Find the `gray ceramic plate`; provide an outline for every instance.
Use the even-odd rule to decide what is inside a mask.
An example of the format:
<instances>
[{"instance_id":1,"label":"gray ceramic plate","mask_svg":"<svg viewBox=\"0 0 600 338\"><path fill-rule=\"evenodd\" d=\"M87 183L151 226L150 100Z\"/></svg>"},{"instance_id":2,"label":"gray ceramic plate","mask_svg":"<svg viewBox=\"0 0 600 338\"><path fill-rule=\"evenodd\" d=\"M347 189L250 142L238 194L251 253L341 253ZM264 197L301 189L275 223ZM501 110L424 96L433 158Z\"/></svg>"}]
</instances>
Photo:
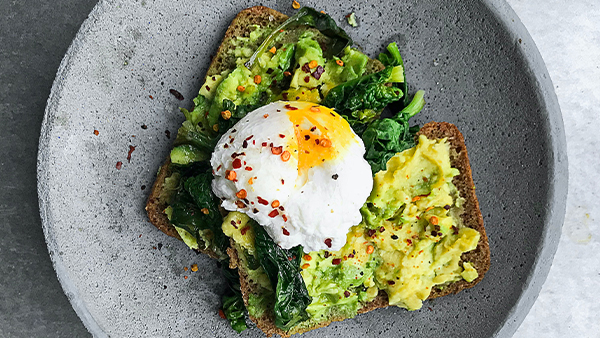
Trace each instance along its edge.
<instances>
[{"instance_id":1,"label":"gray ceramic plate","mask_svg":"<svg viewBox=\"0 0 600 338\"><path fill-rule=\"evenodd\" d=\"M217 314L223 281L214 262L185 248L184 244L162 234L148 223L143 207L158 168L166 156L181 119L177 106L190 106L210 59L233 15L253 3L226 1L165 0L127 1L101 1L83 25L61 65L49 99L41 135L38 169L40 209L49 250L63 288L87 328L96 336L131 337L237 336ZM411 89L426 89L428 105L414 122L445 121L455 123L464 134L470 154L474 178L492 249L492 266L485 279L474 288L456 295L426 302L422 311L408 312L398 308L378 310L304 335L308 337L459 337L509 336L515 331L536 298L550 266L564 216L567 176L565 141L559 108L545 66L531 39L511 9L502 1L393 1L389 2L334 1L303 3L329 12L368 54L375 56L391 41L397 41L404 56ZM291 0L258 3L292 14ZM342 19L348 12L356 11L360 26L352 29ZM186 97L182 102L169 93L171 87ZM244 332L241 337L260 336L257 328ZM201 267L199 272L183 271L195 262ZM128 162L129 145L136 147ZM115 168L118 161L124 162L120 171Z\"/></svg>"}]
</instances>

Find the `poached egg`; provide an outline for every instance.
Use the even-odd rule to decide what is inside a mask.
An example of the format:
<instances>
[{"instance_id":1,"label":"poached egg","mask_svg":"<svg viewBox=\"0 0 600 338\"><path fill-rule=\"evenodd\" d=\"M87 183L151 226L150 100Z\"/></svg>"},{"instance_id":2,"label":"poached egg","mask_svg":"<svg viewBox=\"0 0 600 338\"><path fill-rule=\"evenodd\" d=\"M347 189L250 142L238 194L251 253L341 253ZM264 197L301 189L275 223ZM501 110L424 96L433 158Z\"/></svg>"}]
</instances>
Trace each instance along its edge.
<instances>
[{"instance_id":1,"label":"poached egg","mask_svg":"<svg viewBox=\"0 0 600 338\"><path fill-rule=\"evenodd\" d=\"M355 134L346 120L329 108L308 102L295 101L291 102L278 101L257 109L249 113L222 136L215 148L211 160L214 177L212 184L213 193L222 200L222 207L227 210L245 213L264 227L277 244L286 250L301 244L305 252L321 250L339 250L345 243L348 229L362 221L360 210L374 185L370 167L363 157L365 150L362 140Z\"/></svg>"}]
</instances>

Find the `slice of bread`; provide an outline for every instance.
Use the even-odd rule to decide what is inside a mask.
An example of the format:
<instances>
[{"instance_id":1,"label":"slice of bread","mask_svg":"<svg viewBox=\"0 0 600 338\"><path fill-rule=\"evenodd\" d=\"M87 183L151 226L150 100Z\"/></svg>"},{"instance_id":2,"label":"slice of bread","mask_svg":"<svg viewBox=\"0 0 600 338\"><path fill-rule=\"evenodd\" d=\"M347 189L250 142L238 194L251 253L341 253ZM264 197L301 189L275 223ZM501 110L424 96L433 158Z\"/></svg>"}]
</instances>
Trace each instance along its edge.
<instances>
[{"instance_id":1,"label":"slice of bread","mask_svg":"<svg viewBox=\"0 0 600 338\"><path fill-rule=\"evenodd\" d=\"M453 124L442 122L431 122L424 125L416 135L424 135L430 139L436 139L447 138L450 145L451 166L459 170L460 174L453 179L453 183L457 188L461 197L465 199L460 216L465 226L477 230L481 235L476 249L465 253L461 256L461 260L470 262L478 273L478 277L472 282L461 280L448 285L443 288L434 288L428 299L435 298L458 292L464 289L472 287L480 281L488 270L490 265L490 255L489 246L478 201L475 194L475 188L472 177L467 151L462 134ZM255 322L257 326L269 336L276 334L287 337L292 334L305 332L320 327L327 326L332 322L347 319L342 317L335 317L312 327L293 329L289 331L284 331L276 327L272 313L266 313L261 317L257 318L250 316L251 320ZM239 267L240 280L243 297L247 307L249 296L257 286L252 283L238 256L233 244L227 253L231 256L231 267ZM376 298L359 309L358 313L363 313L388 306L388 299L385 291L380 291Z\"/></svg>"},{"instance_id":2,"label":"slice of bread","mask_svg":"<svg viewBox=\"0 0 600 338\"><path fill-rule=\"evenodd\" d=\"M273 29L277 27L288 18L286 15L264 6L257 6L242 10L238 13L229 26L219 47L208 68L206 76L220 75L223 71L232 70L236 67L236 62L237 58L233 52L236 47L235 40L239 38L245 38L250 36L252 29L255 25L260 27ZM146 204L146 209L150 222L160 230L166 234L181 240L181 237L175 228L169 221L164 211L169 202L169 197L165 194L164 187L165 179L172 175L172 171L170 157L168 157L160 169ZM366 69L366 75L383 69L384 67L377 59L369 59ZM211 249L200 249L199 251L209 255L214 258L218 257ZM254 49L259 46L257 46L248 46ZM203 247L203 243L199 243L199 247Z\"/></svg>"}]
</instances>

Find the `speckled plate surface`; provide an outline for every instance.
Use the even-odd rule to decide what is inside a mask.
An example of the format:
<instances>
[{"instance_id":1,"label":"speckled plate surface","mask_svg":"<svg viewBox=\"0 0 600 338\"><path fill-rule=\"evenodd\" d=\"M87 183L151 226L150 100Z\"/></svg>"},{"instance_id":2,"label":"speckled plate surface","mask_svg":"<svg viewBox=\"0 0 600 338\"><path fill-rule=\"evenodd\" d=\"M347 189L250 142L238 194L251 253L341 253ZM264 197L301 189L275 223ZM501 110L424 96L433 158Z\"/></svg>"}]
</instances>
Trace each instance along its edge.
<instances>
[{"instance_id":1,"label":"speckled plate surface","mask_svg":"<svg viewBox=\"0 0 600 338\"><path fill-rule=\"evenodd\" d=\"M244 2L179 0L100 1L83 25L61 65L49 99L41 134L38 169L40 209L49 251L66 294L87 328L97 337L238 337L217 314L224 282L214 261L188 250L184 244L162 234L148 222L143 208L157 169L166 156L182 118L177 106L189 107L209 62L233 16L242 8L262 4L292 15L291 1ZM428 105L413 122L446 121L456 124L465 136L492 252L492 266L482 283L457 295L426 302L422 310L410 312L397 308L382 309L303 335L307 337L510 337L530 309L545 278L555 252L564 216L567 179L565 140L559 107L541 57L519 20L504 1L400 1L374 2L334 1L301 3L329 12L368 54L375 57L390 41L397 41L405 59L410 89L426 89ZM349 11L356 11L360 27L351 29L342 19ZM168 92L176 88L186 99L180 102ZM262 336L258 329L249 329L241 337ZM183 270L195 262L201 269L197 272ZM127 160L130 145L136 148Z\"/></svg>"}]
</instances>

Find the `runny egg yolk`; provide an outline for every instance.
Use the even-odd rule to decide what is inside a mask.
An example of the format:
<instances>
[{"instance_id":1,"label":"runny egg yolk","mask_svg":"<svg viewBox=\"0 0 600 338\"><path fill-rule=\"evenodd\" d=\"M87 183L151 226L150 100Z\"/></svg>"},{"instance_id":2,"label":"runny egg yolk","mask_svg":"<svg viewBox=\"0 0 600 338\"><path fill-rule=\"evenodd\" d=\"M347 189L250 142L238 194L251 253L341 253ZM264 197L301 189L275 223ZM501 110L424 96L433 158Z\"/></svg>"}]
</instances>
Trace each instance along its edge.
<instances>
[{"instance_id":1,"label":"runny egg yolk","mask_svg":"<svg viewBox=\"0 0 600 338\"><path fill-rule=\"evenodd\" d=\"M311 168L316 167L327 161L343 157L348 148L353 144L358 143L354 134L348 122L333 110L329 108L312 104L291 104L287 114L294 127L295 138L289 140L288 148L294 151L290 154L298 160L298 172L302 176Z\"/></svg>"}]
</instances>

